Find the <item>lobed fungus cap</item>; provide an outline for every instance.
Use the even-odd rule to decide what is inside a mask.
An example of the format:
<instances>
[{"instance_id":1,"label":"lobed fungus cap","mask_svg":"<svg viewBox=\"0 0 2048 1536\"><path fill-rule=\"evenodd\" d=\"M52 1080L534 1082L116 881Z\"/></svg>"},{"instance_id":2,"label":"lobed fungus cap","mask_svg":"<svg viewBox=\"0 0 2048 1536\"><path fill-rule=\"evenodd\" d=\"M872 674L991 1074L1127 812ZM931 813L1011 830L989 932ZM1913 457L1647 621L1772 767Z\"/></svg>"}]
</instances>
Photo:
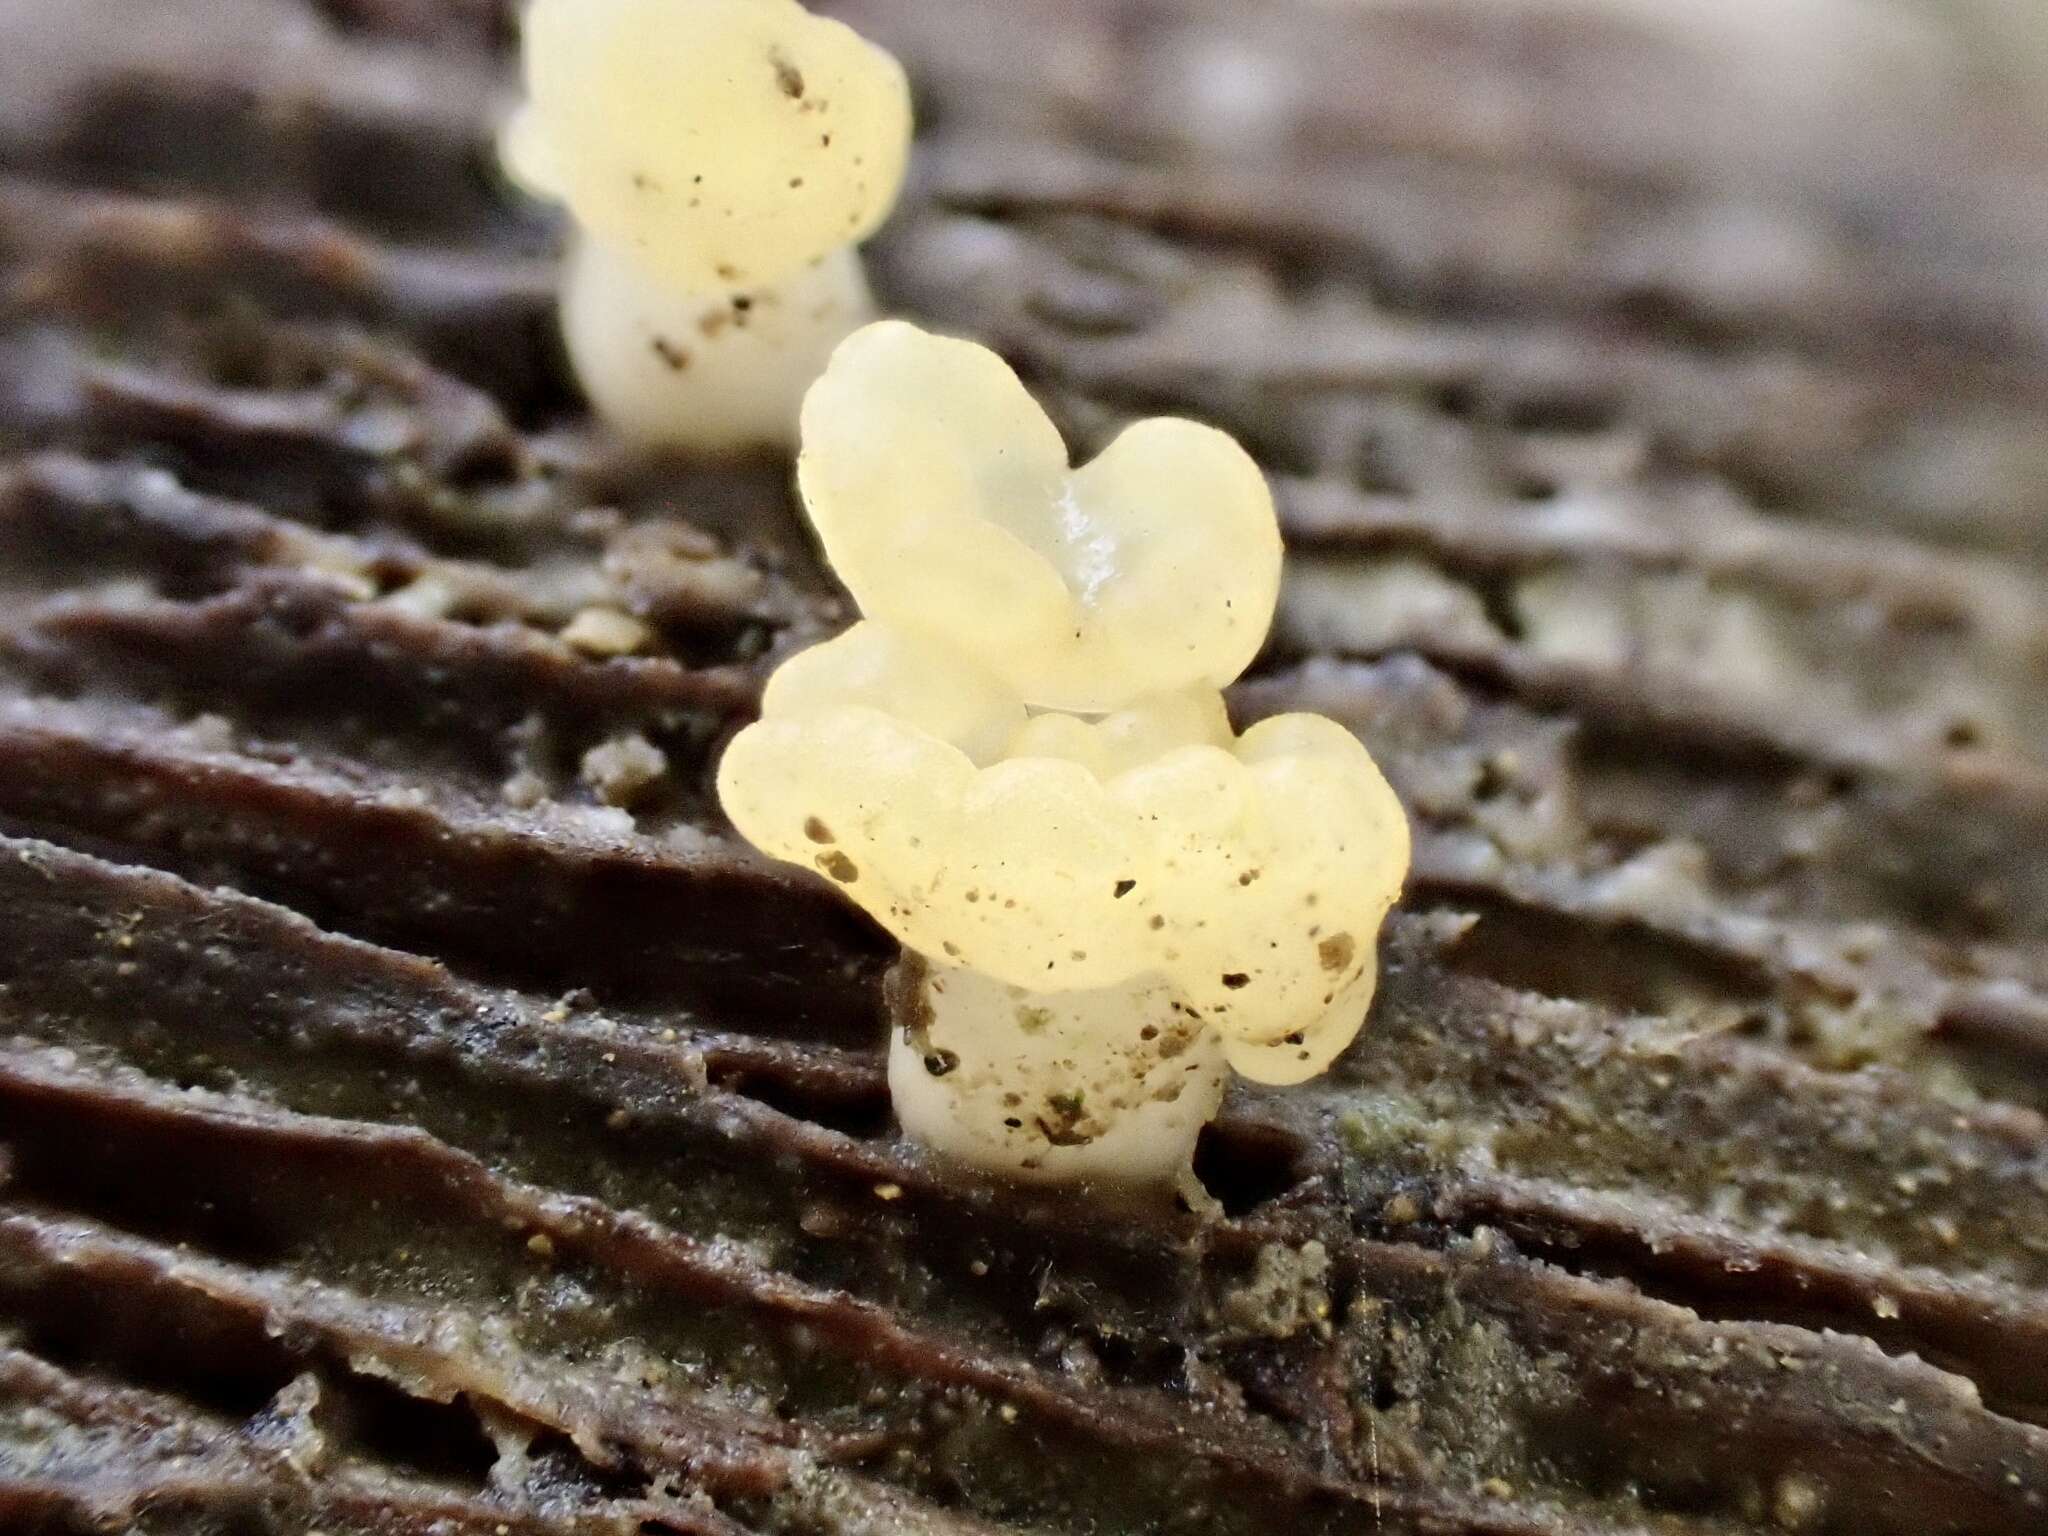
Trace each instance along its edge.
<instances>
[{"instance_id":1,"label":"lobed fungus cap","mask_svg":"<svg viewBox=\"0 0 2048 1536\"><path fill-rule=\"evenodd\" d=\"M1170 984L1194 1017L1216 1028L1231 1066L1261 1082L1297 1082L1322 1071L1358 1031L1373 991L1377 932L1407 870L1409 838L1403 811L1364 748L1348 731L1316 715L1277 716L1234 738L1214 689L1169 694L1097 721L1029 714L1005 681L920 634L871 621L790 661L770 682L762 720L737 736L720 767L719 796L739 831L767 854L821 870L909 947L947 964L1040 994L1102 989L1154 976Z\"/></svg>"},{"instance_id":2,"label":"lobed fungus cap","mask_svg":"<svg viewBox=\"0 0 2048 1536\"><path fill-rule=\"evenodd\" d=\"M842 343L804 401L798 474L805 502L833 567L868 616L964 654L1031 706L1096 714L1190 687L1220 688L1238 676L1257 654L1277 604L1282 549L1270 495L1256 464L1228 435L1191 421L1158 418L1132 425L1091 463L1074 470L1058 432L1009 367L989 350L889 321L862 328Z\"/></svg>"},{"instance_id":3,"label":"lobed fungus cap","mask_svg":"<svg viewBox=\"0 0 2048 1536\"><path fill-rule=\"evenodd\" d=\"M793 0L531 0L523 25L528 102L508 128L503 151L513 174L535 192L566 201L589 236L633 257L653 276L692 294L778 284L824 256L870 235L893 207L906 167L912 123L907 81L894 58L837 21L811 15Z\"/></svg>"}]
</instances>

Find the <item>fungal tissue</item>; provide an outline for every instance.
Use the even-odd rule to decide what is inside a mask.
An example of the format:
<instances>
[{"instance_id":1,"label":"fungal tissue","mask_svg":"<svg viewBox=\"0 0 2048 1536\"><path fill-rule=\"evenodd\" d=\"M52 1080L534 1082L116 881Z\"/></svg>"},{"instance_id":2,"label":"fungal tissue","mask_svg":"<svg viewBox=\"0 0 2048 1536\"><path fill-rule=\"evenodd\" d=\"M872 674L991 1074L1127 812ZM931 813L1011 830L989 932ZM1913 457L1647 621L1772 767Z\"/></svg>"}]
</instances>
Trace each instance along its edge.
<instances>
[{"instance_id":1,"label":"fungal tissue","mask_svg":"<svg viewBox=\"0 0 2048 1536\"><path fill-rule=\"evenodd\" d=\"M1408 870L1409 827L1392 790L1355 736L1319 715L1281 715L1235 733L1221 692L1259 651L1278 600L1282 548L1269 490L1252 459L1227 435L1184 419L1132 424L1089 464L1073 469L1060 434L1003 360L984 348L890 320L863 328L839 347L802 406L798 485L825 552L863 615L848 631L787 660L767 683L761 718L737 735L719 767L719 795L738 831L767 854L821 872L905 945L890 984L889 1085L904 1131L936 1150L1017 1179L1170 1186L1189 1177L1197 1133L1218 1111L1229 1074L1285 1085L1321 1074L1360 1030L1375 986L1377 934Z\"/></svg>"},{"instance_id":2,"label":"fungal tissue","mask_svg":"<svg viewBox=\"0 0 2048 1536\"><path fill-rule=\"evenodd\" d=\"M576 225L561 287L561 325L571 361L599 415L624 434L651 443L711 453L791 444L802 394L837 344L872 316L873 305L856 247L886 219L903 184L912 124L908 85L898 61L836 20L812 15L794 0L533 0L524 13L522 43L526 96L503 134L502 158L513 179L534 195L565 204Z\"/></svg>"}]
</instances>

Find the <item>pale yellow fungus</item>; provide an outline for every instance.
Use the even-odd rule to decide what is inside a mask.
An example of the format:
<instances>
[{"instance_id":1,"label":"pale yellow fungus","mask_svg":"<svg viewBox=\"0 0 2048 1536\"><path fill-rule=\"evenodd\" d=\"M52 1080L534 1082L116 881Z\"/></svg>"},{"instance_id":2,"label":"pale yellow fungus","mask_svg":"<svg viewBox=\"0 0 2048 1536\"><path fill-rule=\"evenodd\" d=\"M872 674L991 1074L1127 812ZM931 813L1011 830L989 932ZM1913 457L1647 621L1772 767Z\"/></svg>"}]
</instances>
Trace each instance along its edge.
<instances>
[{"instance_id":1,"label":"pale yellow fungus","mask_svg":"<svg viewBox=\"0 0 2048 1536\"><path fill-rule=\"evenodd\" d=\"M761 720L738 735L719 769L720 798L738 830L766 853L816 870L880 920L911 952L892 982L890 1081L900 1121L914 1138L977 1165L1028 1178L1170 1185L1190 1167L1196 1135L1219 1106L1227 1067L1263 1083L1295 1083L1322 1072L1358 1033L1374 990L1377 934L1408 868L1408 825L1392 792L1355 736L1321 716L1285 715L1234 733L1219 692L1255 655L1277 601L1279 539L1262 478L1229 438L1186 422L1141 422L1118 444L1180 444L1180 454L1142 447L1091 480L1118 448L1076 474L1045 417L992 354L889 322L852 337L805 401L801 485L828 552L868 617L841 636L794 657L769 681Z\"/></svg>"},{"instance_id":2,"label":"pale yellow fungus","mask_svg":"<svg viewBox=\"0 0 2048 1536\"><path fill-rule=\"evenodd\" d=\"M888 1061L892 1100L905 1133L938 1151L978 1166L1012 1170L1044 1180L1169 1184L1188 1166L1194 1139L1220 1106L1228 1073L1218 1036L1180 1009L1171 986L1158 978L1097 990L1033 993L967 969L909 966L896 979L900 1042Z\"/></svg>"},{"instance_id":3,"label":"pale yellow fungus","mask_svg":"<svg viewBox=\"0 0 2048 1536\"><path fill-rule=\"evenodd\" d=\"M849 337L805 400L799 475L804 498L834 568L867 615L922 634L976 659L1035 707L1094 712L1195 685L1220 687L1243 672L1263 642L1277 600L1281 547L1270 496L1255 462L1226 434L1192 422L1159 418L1132 425L1090 464L1075 470L1057 430L1006 364L989 350L886 321Z\"/></svg>"},{"instance_id":4,"label":"pale yellow fungus","mask_svg":"<svg viewBox=\"0 0 2048 1536\"><path fill-rule=\"evenodd\" d=\"M1405 868L1405 818L1357 738L1320 716L1278 716L1219 746L1210 735L1222 702L1178 700L1094 723L1041 714L1021 726L1008 750L989 756L990 723L1024 711L995 681L977 698L921 658L841 701L808 679L794 702L772 689L761 721L737 737L721 768L721 798L739 830L767 853L823 871L915 951L1038 992L1093 990L1158 976L1221 1035L1234 1066L1265 1081L1297 1080L1321 1071L1353 1034L1365 1009L1355 986L1373 973L1373 940L1399 881L1378 871L1391 855ZM828 672L838 648L881 651L872 621L800 658L807 672ZM890 652L915 658L917 641L892 631Z\"/></svg>"},{"instance_id":5,"label":"pale yellow fungus","mask_svg":"<svg viewBox=\"0 0 2048 1536\"><path fill-rule=\"evenodd\" d=\"M561 313L565 348L594 408L616 430L644 441L673 443L711 452L738 450L787 438L795 420L797 403L848 332L868 320L873 308L859 257L850 249L833 252L780 286L742 293L690 294L666 288L609 248L581 239L571 251L564 274Z\"/></svg>"},{"instance_id":6,"label":"pale yellow fungus","mask_svg":"<svg viewBox=\"0 0 2048 1536\"><path fill-rule=\"evenodd\" d=\"M792 441L798 400L835 343L871 316L871 302L852 249L886 218L902 186L912 123L907 82L897 61L837 21L811 15L793 0L532 0L525 13L523 47L528 98L508 125L501 147L508 169L531 193L566 203L580 231L565 283L564 320L573 361L599 411L622 431L646 440L708 450Z\"/></svg>"}]
</instances>

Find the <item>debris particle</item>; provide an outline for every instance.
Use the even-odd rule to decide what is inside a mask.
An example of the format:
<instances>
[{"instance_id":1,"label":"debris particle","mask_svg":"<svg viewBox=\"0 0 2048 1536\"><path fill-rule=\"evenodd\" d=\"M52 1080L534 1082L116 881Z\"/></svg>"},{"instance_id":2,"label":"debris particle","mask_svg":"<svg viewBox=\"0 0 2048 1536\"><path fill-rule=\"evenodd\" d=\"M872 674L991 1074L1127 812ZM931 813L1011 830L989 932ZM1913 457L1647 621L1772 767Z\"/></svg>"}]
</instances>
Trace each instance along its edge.
<instances>
[{"instance_id":1,"label":"debris particle","mask_svg":"<svg viewBox=\"0 0 2048 1536\"><path fill-rule=\"evenodd\" d=\"M615 609L591 606L580 611L560 633L560 638L573 648L597 657L612 657L628 655L643 649L652 638L650 631L639 620Z\"/></svg>"},{"instance_id":2,"label":"debris particle","mask_svg":"<svg viewBox=\"0 0 2048 1536\"><path fill-rule=\"evenodd\" d=\"M639 801L666 778L669 766L666 755L637 732L628 732L592 747L581 760L579 778L608 805L626 808Z\"/></svg>"}]
</instances>

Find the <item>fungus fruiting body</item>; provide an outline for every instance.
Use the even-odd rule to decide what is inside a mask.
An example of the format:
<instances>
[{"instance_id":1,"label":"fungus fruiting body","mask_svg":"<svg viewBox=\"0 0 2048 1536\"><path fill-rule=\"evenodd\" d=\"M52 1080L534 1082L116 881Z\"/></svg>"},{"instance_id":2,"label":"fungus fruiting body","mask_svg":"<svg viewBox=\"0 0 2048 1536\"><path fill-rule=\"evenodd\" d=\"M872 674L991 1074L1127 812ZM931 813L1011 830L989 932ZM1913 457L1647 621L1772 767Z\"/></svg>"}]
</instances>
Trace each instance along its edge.
<instances>
[{"instance_id":1,"label":"fungus fruiting body","mask_svg":"<svg viewBox=\"0 0 2048 1536\"><path fill-rule=\"evenodd\" d=\"M900 1121L917 1140L986 1168L1033 1179L1166 1183L1189 1169L1196 1135L1218 1109L1229 1070L1266 1083L1295 1083L1322 1072L1360 1029L1374 988L1376 935L1407 871L1408 826L1393 793L1356 737L1325 718L1289 714L1234 732L1221 693L1259 650L1277 600L1281 549L1271 501L1256 465L1225 435L1184 420L1142 421L1081 469L1013 373L987 350L886 321L851 336L804 401L799 484L826 551L866 617L842 635L789 659L768 682L761 719L737 736L720 768L720 797L739 831L768 854L818 871L882 922L909 951L891 984L890 1083Z\"/></svg>"},{"instance_id":2,"label":"fungus fruiting body","mask_svg":"<svg viewBox=\"0 0 2048 1536\"><path fill-rule=\"evenodd\" d=\"M769 442L791 430L803 392L822 371L839 340L870 317L871 302L859 258L850 248L822 258L782 285L743 295L682 293L665 286L611 248L580 239L569 255L562 284L561 317L565 345L592 404L605 421L632 438L719 450Z\"/></svg>"},{"instance_id":3,"label":"fungus fruiting body","mask_svg":"<svg viewBox=\"0 0 2048 1536\"><path fill-rule=\"evenodd\" d=\"M532 0L524 16L525 101L507 127L502 148L508 170L532 193L565 203L578 225L563 291L564 336L572 362L599 412L620 430L643 440L714 451L791 441L801 396L837 342L871 317L872 306L854 247L885 219L903 182L912 121L906 80L896 61L837 21L811 15L793 0Z\"/></svg>"}]
</instances>

